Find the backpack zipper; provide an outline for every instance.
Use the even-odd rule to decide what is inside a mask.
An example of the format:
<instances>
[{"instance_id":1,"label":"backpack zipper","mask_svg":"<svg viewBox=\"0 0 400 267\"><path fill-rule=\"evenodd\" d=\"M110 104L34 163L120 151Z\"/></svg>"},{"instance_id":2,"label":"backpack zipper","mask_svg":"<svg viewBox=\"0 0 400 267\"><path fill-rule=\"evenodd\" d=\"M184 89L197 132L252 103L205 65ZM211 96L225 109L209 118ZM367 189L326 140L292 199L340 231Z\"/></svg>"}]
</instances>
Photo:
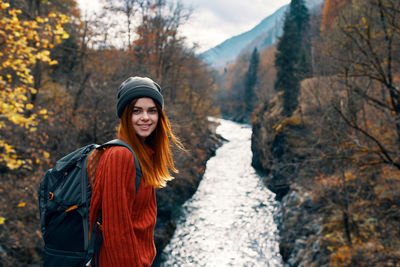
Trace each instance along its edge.
<instances>
[{"instance_id":1,"label":"backpack zipper","mask_svg":"<svg viewBox=\"0 0 400 267\"><path fill-rule=\"evenodd\" d=\"M89 239L88 241L89 232L88 225L88 220L87 215L89 211L87 200L87 190L86 192L87 186L87 176L86 169L83 167L85 166L87 161L87 157L82 161L81 162L81 166L82 176L81 174L82 180L81 184L82 196L82 201L84 201L84 205L83 208L85 209L83 213L83 220L84 240L84 246L85 252L88 248Z\"/></svg>"}]
</instances>

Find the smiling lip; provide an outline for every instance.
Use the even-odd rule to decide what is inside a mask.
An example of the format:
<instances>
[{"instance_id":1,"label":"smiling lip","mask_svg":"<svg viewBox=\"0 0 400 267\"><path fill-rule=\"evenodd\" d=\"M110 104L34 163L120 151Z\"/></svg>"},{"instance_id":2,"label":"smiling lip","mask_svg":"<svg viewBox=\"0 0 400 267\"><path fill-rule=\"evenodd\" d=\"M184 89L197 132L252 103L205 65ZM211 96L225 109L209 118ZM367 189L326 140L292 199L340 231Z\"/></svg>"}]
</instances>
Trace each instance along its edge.
<instances>
[{"instance_id":1,"label":"smiling lip","mask_svg":"<svg viewBox=\"0 0 400 267\"><path fill-rule=\"evenodd\" d=\"M149 129L151 125L138 125L141 129L145 130Z\"/></svg>"}]
</instances>

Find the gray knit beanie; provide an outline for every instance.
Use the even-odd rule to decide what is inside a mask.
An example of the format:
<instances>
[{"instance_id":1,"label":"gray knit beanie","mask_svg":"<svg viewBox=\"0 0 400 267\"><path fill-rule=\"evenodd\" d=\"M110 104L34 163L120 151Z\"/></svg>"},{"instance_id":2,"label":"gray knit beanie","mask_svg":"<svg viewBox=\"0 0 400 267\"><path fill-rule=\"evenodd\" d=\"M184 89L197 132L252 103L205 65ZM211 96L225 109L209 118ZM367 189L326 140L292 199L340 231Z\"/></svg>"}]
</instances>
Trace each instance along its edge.
<instances>
[{"instance_id":1,"label":"gray knit beanie","mask_svg":"<svg viewBox=\"0 0 400 267\"><path fill-rule=\"evenodd\" d=\"M160 91L161 91L161 87L156 83L149 78L145 77L130 77L122 83L119 88L118 93L117 100L118 98L117 107L117 111L118 117L121 117L123 112L125 108L133 99L143 97L147 97L151 98L159 104L163 108L164 101Z\"/></svg>"}]
</instances>

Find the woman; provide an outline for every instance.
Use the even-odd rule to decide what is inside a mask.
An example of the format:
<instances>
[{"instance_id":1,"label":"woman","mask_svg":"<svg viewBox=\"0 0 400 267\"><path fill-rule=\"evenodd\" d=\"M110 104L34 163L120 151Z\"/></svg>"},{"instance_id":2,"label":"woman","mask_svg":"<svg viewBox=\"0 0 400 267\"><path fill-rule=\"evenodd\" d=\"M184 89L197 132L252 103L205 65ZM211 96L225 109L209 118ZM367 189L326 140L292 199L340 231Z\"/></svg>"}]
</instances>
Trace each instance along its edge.
<instances>
[{"instance_id":1,"label":"woman","mask_svg":"<svg viewBox=\"0 0 400 267\"><path fill-rule=\"evenodd\" d=\"M103 236L103 241L100 251L99 259L100 267L109 266L117 267L150 266L156 254L153 237L157 211L155 193L155 188L164 187L167 181L173 179L169 173L168 169L177 172L175 168L170 147L171 142L183 150L182 145L174 135L171 130L170 124L163 110L163 97L160 91L160 86L149 78L135 77L130 77L120 85L118 93L117 113L120 119L118 138L129 144L135 152L139 161L142 171L142 182L136 195L135 192L135 167L132 153L126 147L113 146L106 149L98 160L93 187L93 196L91 202L90 225L94 223L101 209Z\"/></svg>"}]
</instances>

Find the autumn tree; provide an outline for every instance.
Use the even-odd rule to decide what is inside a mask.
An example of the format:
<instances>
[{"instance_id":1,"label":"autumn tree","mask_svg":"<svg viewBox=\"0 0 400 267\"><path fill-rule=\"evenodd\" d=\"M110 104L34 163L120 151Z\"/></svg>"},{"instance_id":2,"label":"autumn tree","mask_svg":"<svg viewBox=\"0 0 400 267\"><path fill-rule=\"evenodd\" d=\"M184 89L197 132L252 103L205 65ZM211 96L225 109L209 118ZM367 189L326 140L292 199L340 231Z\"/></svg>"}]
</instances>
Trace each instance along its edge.
<instances>
[{"instance_id":1,"label":"autumn tree","mask_svg":"<svg viewBox=\"0 0 400 267\"><path fill-rule=\"evenodd\" d=\"M346 5L351 4L351 0L325 0L322 12L321 30L324 31L329 31L337 18L339 14L346 6Z\"/></svg>"},{"instance_id":2,"label":"autumn tree","mask_svg":"<svg viewBox=\"0 0 400 267\"><path fill-rule=\"evenodd\" d=\"M399 261L398 252L398 224L395 219L398 213L394 208L398 206L398 199L393 196L398 195L399 173L399 118L398 113L399 93L397 79L399 75L399 49L400 45L399 24L399 2L388 0L370 0L366 1L352 1L352 5L342 5L332 11L332 18L326 14L326 25L322 28L324 61L334 70L329 78L320 78L319 84L307 100L303 102L303 107L313 98L318 100L319 107L313 117L322 126L319 131L324 143L321 147L323 151L321 158L330 160L331 164L337 166L337 170L316 177L318 197L331 212L324 219L322 240L326 251L330 253L330 261L333 266L355 266L359 265L384 266L396 265ZM307 110L305 115L310 116Z\"/></svg>"},{"instance_id":3,"label":"autumn tree","mask_svg":"<svg viewBox=\"0 0 400 267\"><path fill-rule=\"evenodd\" d=\"M258 76L258 83L261 85L256 88L256 95L257 101L256 105L264 104L274 96L275 96L274 83L276 76L276 70L274 65L274 61L276 52L276 46L272 46L268 48L260 51L260 57Z\"/></svg>"},{"instance_id":4,"label":"autumn tree","mask_svg":"<svg viewBox=\"0 0 400 267\"><path fill-rule=\"evenodd\" d=\"M33 76L33 70L38 63L41 62L52 65L58 62L50 58L50 50L54 45L61 42L63 38L68 38L68 35L63 28L62 25L68 21L68 17L61 14L50 13L46 16L41 16L31 20L21 20L20 18L22 11L18 9L11 9L9 3L0 0L1 13L0 30L0 94L1 102L0 111L1 115L0 128L1 133L0 146L2 150L0 153L0 162L7 165L8 169L15 169L24 166L29 167L34 162L28 157L22 157L18 155L19 148L16 147L17 140L13 139L13 128L18 127L28 133L34 133L37 129L38 120L39 116L46 118L48 113L45 109L35 106L33 101L38 92L35 86L35 80Z\"/></svg>"},{"instance_id":5,"label":"autumn tree","mask_svg":"<svg viewBox=\"0 0 400 267\"><path fill-rule=\"evenodd\" d=\"M287 194L283 201L290 212L284 218L280 246L283 259L294 265L314 266L395 266L400 262L398 221L399 215L399 148L396 107L399 81L399 1L386 0L346 1L326 0L322 17L323 27L314 27L322 30L320 38L315 38L312 44L315 58L324 68L313 69L313 78L302 80L298 100L299 106L295 108L291 117L282 118L279 114L283 103L274 98L266 105L257 109L256 121L253 125L253 133L258 136L252 146L260 160L256 163L268 172L268 185L281 195ZM280 58L287 60L285 66L295 70L295 64L290 65L289 58ZM300 209L301 213L294 216L291 212ZM281 69L277 66L279 80L282 76Z\"/></svg>"},{"instance_id":6,"label":"autumn tree","mask_svg":"<svg viewBox=\"0 0 400 267\"><path fill-rule=\"evenodd\" d=\"M9 1L10 7L14 9L18 9L22 11L21 15L21 19L34 19L35 17L47 15L47 14L55 11L59 12L63 14L69 14L75 17L79 17L79 10L77 6L77 1L73 0L48 0L44 1L32 0L13 0Z\"/></svg>"},{"instance_id":7,"label":"autumn tree","mask_svg":"<svg viewBox=\"0 0 400 267\"><path fill-rule=\"evenodd\" d=\"M221 112L224 117L229 118L233 120L243 122L247 120L246 116L245 85L245 79L246 73L249 67L250 57L250 53L244 53L239 55L235 62L229 65L225 68L224 72L218 74L219 78L222 82L219 86L219 91L217 97L217 101L220 106Z\"/></svg>"},{"instance_id":8,"label":"autumn tree","mask_svg":"<svg viewBox=\"0 0 400 267\"><path fill-rule=\"evenodd\" d=\"M217 140L213 138L208 117L219 113L212 101L215 85L212 71L196 57L193 48L185 46L184 38L179 35L179 28L190 13L179 4L168 5L166 1L114 1L120 3L134 3L135 14L130 13L130 25L121 23L118 29L110 17L120 18L125 10L118 4L119 10L108 10L107 16L80 17L79 12L75 14L76 0L53 0L45 1L17 0L6 3L1 0L0 29L0 95L1 99L0 142L2 185L0 192L0 240L2 251L0 261L15 266L40 265L41 240L38 219L36 195L38 184L47 168L63 155L87 143L101 143L116 137L116 127L119 121L115 111L116 95L119 83L131 75L149 76L161 84L166 105L165 111L174 125L173 129L185 144L188 151L175 157L180 173L174 183L167 189L169 193L157 192L159 202L159 216L167 217L168 231L175 227L170 208L178 204L183 195L187 198L193 191L204 171L205 162ZM71 18L67 24L65 16L53 13L47 14L49 10L56 12L62 10ZM8 169L24 167L12 172ZM121 38L113 38L116 32ZM26 50L33 56L28 58ZM156 237L156 245L160 251Z\"/></svg>"},{"instance_id":9,"label":"autumn tree","mask_svg":"<svg viewBox=\"0 0 400 267\"><path fill-rule=\"evenodd\" d=\"M190 14L189 10L185 9L179 2L175 4L168 4L162 0L156 1L147 3L143 8L142 21L135 31L138 37L134 42L134 55L142 69L138 71L150 73L157 80L161 83L169 78L165 75L172 69L176 69L177 66L173 66L171 62L176 62L175 58L179 57L174 49L176 47L183 47L183 43L184 39L178 35L178 28L189 18ZM165 92L171 97L171 99L175 99L173 92ZM174 77L169 77L173 79Z\"/></svg>"},{"instance_id":10,"label":"autumn tree","mask_svg":"<svg viewBox=\"0 0 400 267\"><path fill-rule=\"evenodd\" d=\"M392 148L400 146L400 92L396 80L399 75L400 31L399 27L400 13L400 2L392 0L369 0L367 1L358 1L350 8L344 9L339 16L336 27L337 32L328 39L331 44L329 53L335 64L337 72L345 81L344 85L351 97L345 106L337 107L338 112L346 123L369 141L374 148L374 152L370 151L378 156L380 161L400 168L398 156ZM372 125L362 121L363 104L374 110L374 114L379 114L393 125L393 135L395 139L388 143L378 133L374 133Z\"/></svg>"},{"instance_id":11,"label":"autumn tree","mask_svg":"<svg viewBox=\"0 0 400 267\"><path fill-rule=\"evenodd\" d=\"M0 195L0 241L2 248L0 263L16 266L27 266L38 257L38 243L40 239L38 228L37 197L37 180L44 173L39 171L43 166L47 166L51 156L50 152L45 145L49 139L42 126L49 121L52 113L47 106L43 104L39 96L44 94L43 85L48 81L40 78L47 77L49 69L57 63L52 56L52 51L56 45L69 36L64 27L69 22L69 17L54 10L50 12L28 14L24 9L15 8L17 4L25 4L21 1L12 1L8 2L0 0L0 164L1 182ZM35 1L35 3L41 4L45 1ZM46 72L41 72L42 68L46 68Z\"/></svg>"},{"instance_id":12,"label":"autumn tree","mask_svg":"<svg viewBox=\"0 0 400 267\"><path fill-rule=\"evenodd\" d=\"M106 0L106 4L105 9L110 11L115 14L119 17L120 14L125 17L126 29L122 31L128 36L126 42L128 49L132 49L132 44L134 32L134 29L137 23L137 18L135 17L136 13L142 10L145 4L145 0Z\"/></svg>"},{"instance_id":13,"label":"autumn tree","mask_svg":"<svg viewBox=\"0 0 400 267\"><path fill-rule=\"evenodd\" d=\"M75 0L64 0L66 1L59 0L41 1L19 0L10 1L11 7L21 10L20 19L23 20L31 20L37 17L47 16L47 14L57 12L73 18L79 17L79 12L77 8L77 4ZM32 103L36 102L38 94L42 88L48 81L47 73L49 73L50 69L54 69L54 65L50 66L39 61L38 60L32 68L33 86L37 93L31 95L31 101ZM64 23L63 27L69 37L70 37L71 27L70 28L71 22L76 20L74 19ZM52 58L55 59L54 53L55 54L60 44L58 43L52 49L51 47ZM62 43L71 41L71 39L69 38L63 38ZM73 50L68 52L73 55ZM63 66L62 64L58 64L56 65Z\"/></svg>"}]
</instances>

